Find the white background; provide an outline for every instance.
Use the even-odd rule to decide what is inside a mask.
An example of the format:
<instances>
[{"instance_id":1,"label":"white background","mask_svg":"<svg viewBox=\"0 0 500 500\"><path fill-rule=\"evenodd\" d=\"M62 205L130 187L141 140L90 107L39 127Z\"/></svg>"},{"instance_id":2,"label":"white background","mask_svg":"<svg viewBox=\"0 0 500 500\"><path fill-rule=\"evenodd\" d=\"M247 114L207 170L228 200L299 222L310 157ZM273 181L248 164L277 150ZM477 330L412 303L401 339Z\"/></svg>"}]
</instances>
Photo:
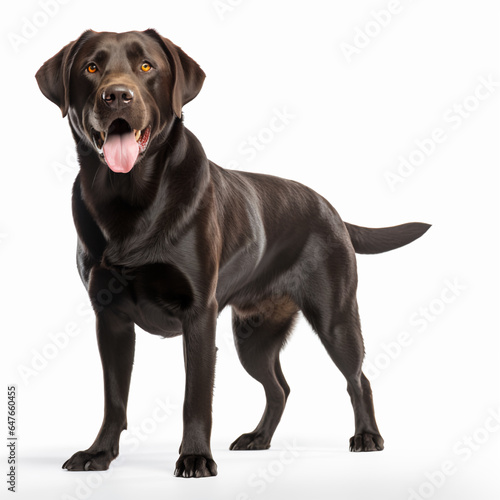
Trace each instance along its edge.
<instances>
[{"instance_id":1,"label":"white background","mask_svg":"<svg viewBox=\"0 0 500 500\"><path fill-rule=\"evenodd\" d=\"M348 1L222 0L229 10L218 13L214 1L122 1L68 0L45 19L40 1L11 2L2 18L2 139L0 245L2 324L2 415L6 415L6 385L18 385L19 476L17 498L83 499L189 498L226 499L302 498L383 499L432 498L460 500L498 498L498 428L491 418L499 404L498 295L499 216L498 203L498 84L487 93L480 79L499 82L498 5L495 1ZM208 77L200 95L185 108L185 122L203 144L209 158L222 166L273 174L304 182L329 199L346 221L376 227L411 221L432 222L432 230L412 245L384 255L359 257L359 301L377 418L387 446L383 453L355 454L347 452L354 420L344 380L305 321L301 319L282 357L283 370L293 391L270 451L229 453L228 446L236 437L255 428L264 407L263 389L240 367L231 338L229 309L221 314L218 325L218 357L214 407L213 452L220 469L217 478L187 481L172 476L181 436L184 381L181 339L162 340L138 330L136 356L129 406L129 429L140 429L140 440L129 431L122 435L121 454L107 473L70 473L59 468L72 453L91 445L102 420L102 375L88 300L75 267L75 235L70 208L71 186L77 171L69 128L58 109L40 94L33 75L42 63L87 28L110 31L142 30L153 27L174 41L201 65ZM446 138L393 190L384 176L417 149L416 141L429 139L438 127ZM269 137L267 128L277 109L294 116L252 159L241 151L249 136ZM398 5L397 12L381 27L372 14ZM349 62L341 47L359 44ZM35 20L39 24L21 44L19 38ZM394 344L402 336L408 340L404 347ZM460 120L457 106L469 109ZM0 470L6 470L5 445ZM171 405L167 417L160 402ZM436 473L444 465L449 475ZM2 499L7 486L2 479Z\"/></svg>"}]
</instances>

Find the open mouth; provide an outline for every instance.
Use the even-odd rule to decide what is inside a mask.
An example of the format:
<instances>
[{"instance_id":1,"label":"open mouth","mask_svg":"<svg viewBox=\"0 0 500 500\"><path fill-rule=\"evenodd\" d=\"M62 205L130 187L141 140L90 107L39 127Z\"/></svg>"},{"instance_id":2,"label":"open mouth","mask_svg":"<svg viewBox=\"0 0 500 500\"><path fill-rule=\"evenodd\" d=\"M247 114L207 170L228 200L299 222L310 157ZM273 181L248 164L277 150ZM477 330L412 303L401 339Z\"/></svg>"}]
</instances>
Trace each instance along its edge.
<instances>
[{"instance_id":1,"label":"open mouth","mask_svg":"<svg viewBox=\"0 0 500 500\"><path fill-rule=\"evenodd\" d=\"M94 145L99 153L104 159L111 170L117 173L128 173L132 169L136 162L139 155L145 152L149 143L151 132L151 126L141 130L133 129L125 119L117 119L112 122L107 131L102 131L92 130L92 136Z\"/></svg>"}]
</instances>

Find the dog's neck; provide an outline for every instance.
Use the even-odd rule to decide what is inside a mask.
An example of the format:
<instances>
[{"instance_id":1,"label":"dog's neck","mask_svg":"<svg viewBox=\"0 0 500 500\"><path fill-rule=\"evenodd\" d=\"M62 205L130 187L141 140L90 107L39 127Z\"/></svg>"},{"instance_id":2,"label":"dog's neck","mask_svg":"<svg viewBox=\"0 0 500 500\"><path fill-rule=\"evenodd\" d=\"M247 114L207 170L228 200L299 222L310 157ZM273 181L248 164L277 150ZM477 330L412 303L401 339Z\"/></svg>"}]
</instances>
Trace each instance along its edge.
<instances>
[{"instance_id":1,"label":"dog's neck","mask_svg":"<svg viewBox=\"0 0 500 500\"><path fill-rule=\"evenodd\" d=\"M89 147L87 143L78 139L77 131L72 127L75 138L81 169L76 181L80 184L83 201L108 239L123 238L139 230L143 230L155 224L155 220L149 220L148 214L154 214L163 218L172 233L177 233L187 222L202 201L209 184L209 161L199 162L201 156L206 157L201 145L194 135L184 127L181 119L176 119L168 131L163 132L160 143L152 144L151 151L127 174L117 174L111 171L99 158L94 149ZM158 207L160 200L165 206Z\"/></svg>"}]
</instances>

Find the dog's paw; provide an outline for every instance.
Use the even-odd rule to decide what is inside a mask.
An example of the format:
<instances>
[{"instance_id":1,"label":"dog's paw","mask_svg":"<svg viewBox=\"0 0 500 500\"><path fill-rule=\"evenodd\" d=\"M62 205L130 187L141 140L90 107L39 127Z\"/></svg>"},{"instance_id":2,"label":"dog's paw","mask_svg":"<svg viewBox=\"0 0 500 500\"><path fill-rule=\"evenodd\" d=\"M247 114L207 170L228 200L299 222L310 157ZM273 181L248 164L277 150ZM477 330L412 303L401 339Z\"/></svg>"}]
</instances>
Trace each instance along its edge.
<instances>
[{"instance_id":1,"label":"dog's paw","mask_svg":"<svg viewBox=\"0 0 500 500\"><path fill-rule=\"evenodd\" d=\"M253 432L251 433L247 433L242 435L237 439L230 445L230 450L265 450L270 448L270 439L258 433Z\"/></svg>"},{"instance_id":2,"label":"dog's paw","mask_svg":"<svg viewBox=\"0 0 500 500\"><path fill-rule=\"evenodd\" d=\"M361 434L357 434L350 438L350 444L349 448L351 452L361 452L376 451L380 451L384 449L384 441L382 437L377 434L363 433Z\"/></svg>"},{"instance_id":3,"label":"dog's paw","mask_svg":"<svg viewBox=\"0 0 500 500\"><path fill-rule=\"evenodd\" d=\"M110 451L99 451L95 452L85 451L80 451L75 454L63 464L62 468L71 471L98 471L107 470L111 461L115 458Z\"/></svg>"},{"instance_id":4,"label":"dog's paw","mask_svg":"<svg viewBox=\"0 0 500 500\"><path fill-rule=\"evenodd\" d=\"M178 477L193 478L217 476L217 465L213 459L200 455L182 455L182 453L177 462L174 474Z\"/></svg>"}]
</instances>

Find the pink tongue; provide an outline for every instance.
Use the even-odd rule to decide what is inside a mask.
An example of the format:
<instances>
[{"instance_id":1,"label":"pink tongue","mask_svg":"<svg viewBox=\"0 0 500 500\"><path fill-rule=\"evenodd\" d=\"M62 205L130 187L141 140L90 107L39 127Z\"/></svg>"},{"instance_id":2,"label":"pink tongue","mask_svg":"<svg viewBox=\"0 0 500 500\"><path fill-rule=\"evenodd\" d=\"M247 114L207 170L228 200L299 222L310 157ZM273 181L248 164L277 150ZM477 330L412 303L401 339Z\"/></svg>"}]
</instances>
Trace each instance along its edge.
<instances>
[{"instance_id":1,"label":"pink tongue","mask_svg":"<svg viewBox=\"0 0 500 500\"><path fill-rule=\"evenodd\" d=\"M135 139L133 131L125 134L112 134L108 136L103 148L104 155L106 162L111 170L117 173L126 173L130 172L134 165L139 153L139 146Z\"/></svg>"}]
</instances>

